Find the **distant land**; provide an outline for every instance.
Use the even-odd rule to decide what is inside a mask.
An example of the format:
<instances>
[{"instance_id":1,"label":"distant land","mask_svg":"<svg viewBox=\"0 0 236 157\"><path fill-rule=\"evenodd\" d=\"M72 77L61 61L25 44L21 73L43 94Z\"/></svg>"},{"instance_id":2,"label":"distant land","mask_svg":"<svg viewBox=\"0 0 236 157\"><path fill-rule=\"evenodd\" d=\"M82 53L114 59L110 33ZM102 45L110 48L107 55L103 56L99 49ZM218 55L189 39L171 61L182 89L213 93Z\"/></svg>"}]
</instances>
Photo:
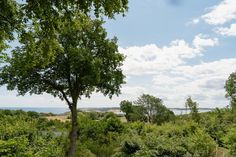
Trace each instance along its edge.
<instances>
[{"instance_id":1,"label":"distant land","mask_svg":"<svg viewBox=\"0 0 236 157\"><path fill-rule=\"evenodd\" d=\"M0 109L17 110L29 111L33 111L41 113L45 113L62 114L70 111L69 110L68 108L38 108L20 107L0 107ZM80 110L86 112L112 112L116 114L123 114L120 110L120 108L118 107L99 107L95 108L77 108ZM168 108L171 110L177 115L189 113L190 112L189 108ZM199 112L206 112L214 110L216 108L199 108Z\"/></svg>"}]
</instances>

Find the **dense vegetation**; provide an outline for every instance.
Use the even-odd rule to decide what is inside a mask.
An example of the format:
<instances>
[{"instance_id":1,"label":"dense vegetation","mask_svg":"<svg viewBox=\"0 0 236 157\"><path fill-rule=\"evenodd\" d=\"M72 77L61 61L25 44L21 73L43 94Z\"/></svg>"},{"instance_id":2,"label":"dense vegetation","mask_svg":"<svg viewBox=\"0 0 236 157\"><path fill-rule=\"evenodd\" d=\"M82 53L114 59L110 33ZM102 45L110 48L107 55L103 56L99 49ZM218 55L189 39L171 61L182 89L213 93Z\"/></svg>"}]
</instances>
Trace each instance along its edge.
<instances>
[{"instance_id":1,"label":"dense vegetation","mask_svg":"<svg viewBox=\"0 0 236 157\"><path fill-rule=\"evenodd\" d=\"M224 109L215 109L214 111L205 113L199 113L200 120L196 122L191 114L175 116L172 120L161 125L147 123L139 121L131 122L124 122L122 117L118 117L112 113L78 112L78 143L76 156L81 157L145 157L154 157L158 156L175 157L182 157L186 156L193 157L197 156L206 157L218 157L223 152L225 157L236 156L236 119L234 114L231 109L226 108ZM0 125L0 156L44 156L42 157L64 156L68 142L67 138L69 131L69 122L61 122L57 120L47 120L44 115L32 112L1 110L0 115L1 122Z\"/></svg>"},{"instance_id":2,"label":"dense vegetation","mask_svg":"<svg viewBox=\"0 0 236 157\"><path fill-rule=\"evenodd\" d=\"M26 157L33 157L37 156L40 157L47 156L56 157L64 155L65 151L64 147L66 146L66 140L68 136L68 130L64 128L68 128L67 124L61 122L57 120L49 121L45 118L44 118L39 114L35 112L24 112L20 110L16 111L4 110L0 110L0 157L4 156L11 157L9 156Z\"/></svg>"},{"instance_id":3,"label":"dense vegetation","mask_svg":"<svg viewBox=\"0 0 236 157\"><path fill-rule=\"evenodd\" d=\"M81 1L67 0L38 0L36 4L34 0L21 1L13 0L2 0L0 4L0 62L5 62L0 70L0 85L6 85L9 90L17 90L19 95L47 93L66 101L71 112L71 121L63 122L56 120L47 120L43 115L33 112L0 110L0 156L7 157L13 156L20 157L28 156L51 157L66 156L91 157L95 156L102 157L154 157L158 156L175 157L194 156L207 157L216 156L222 150L226 155L236 156L236 122L235 118L236 110L236 73L231 74L225 86L227 93L226 97L230 99L230 108L220 109L207 113L198 113L197 104L191 98L187 98L186 105L192 110L189 115L176 116L164 106L161 99L148 95L142 95L136 102L122 101L121 108L128 122L122 122L120 118L111 113L102 114L77 112L77 103L82 96L88 97L94 92L100 92L111 97L115 94L120 94L120 89L125 77L121 69L124 56L118 52L117 38L109 39L106 31L103 27L104 17L113 18L115 14L124 14L128 8L128 0L109 0L101 2L97 0L85 0ZM6 51L12 41L17 41L19 46L12 49L8 56Z\"/></svg>"},{"instance_id":4,"label":"dense vegetation","mask_svg":"<svg viewBox=\"0 0 236 157\"><path fill-rule=\"evenodd\" d=\"M125 116L128 122L132 122L137 121L147 122L155 124L161 124L165 122L167 122L173 119L174 117L174 113L168 109L168 108L163 105L163 101L159 98L157 98L148 94L144 94L140 96L137 101L131 102L127 100L125 100L120 103L120 107L121 111L125 113Z\"/></svg>"}]
</instances>

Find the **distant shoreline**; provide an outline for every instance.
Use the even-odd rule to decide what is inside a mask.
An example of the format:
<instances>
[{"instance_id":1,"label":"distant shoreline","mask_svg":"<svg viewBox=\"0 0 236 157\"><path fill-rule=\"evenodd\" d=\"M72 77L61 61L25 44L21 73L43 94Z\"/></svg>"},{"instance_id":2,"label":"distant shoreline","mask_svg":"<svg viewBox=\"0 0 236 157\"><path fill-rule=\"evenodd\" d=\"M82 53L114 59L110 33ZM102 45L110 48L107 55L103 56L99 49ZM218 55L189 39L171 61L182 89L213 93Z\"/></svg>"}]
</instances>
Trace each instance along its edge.
<instances>
[{"instance_id":1,"label":"distant shoreline","mask_svg":"<svg viewBox=\"0 0 236 157\"><path fill-rule=\"evenodd\" d=\"M70 111L69 110L68 108L49 108L31 107L0 107L0 109L5 110L22 110L27 112L28 111L34 111L40 113L45 113L62 114ZM91 111L98 112L109 112L120 113L120 108L118 107L104 107L98 108L100 107L94 108L94 107L92 108L77 108L80 110L87 112L93 112ZM188 108L168 108L171 110L177 115L181 114L185 114L185 113L190 111L190 109ZM199 108L199 111L202 112L211 111L215 109L216 108Z\"/></svg>"}]
</instances>

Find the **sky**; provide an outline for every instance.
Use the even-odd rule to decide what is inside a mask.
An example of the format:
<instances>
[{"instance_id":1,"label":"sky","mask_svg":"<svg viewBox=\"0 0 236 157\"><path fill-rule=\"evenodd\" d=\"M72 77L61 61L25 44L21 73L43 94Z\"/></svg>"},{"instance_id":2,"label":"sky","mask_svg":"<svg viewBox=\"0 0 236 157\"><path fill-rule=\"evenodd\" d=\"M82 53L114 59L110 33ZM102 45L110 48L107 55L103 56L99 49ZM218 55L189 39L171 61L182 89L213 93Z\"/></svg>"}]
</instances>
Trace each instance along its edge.
<instances>
[{"instance_id":1,"label":"sky","mask_svg":"<svg viewBox=\"0 0 236 157\"><path fill-rule=\"evenodd\" d=\"M111 100L98 93L93 94L90 99L84 97L78 102L78 106L82 108L87 107L118 107L121 100L127 100L134 101L142 94L150 94L162 99L164 103L167 107L184 107L185 99L190 96L199 103L199 107L224 107L229 105L229 101L225 98L224 84L229 75L236 70L236 0L170 0L129 0L129 9L125 17L116 15L115 20L107 19L104 25L110 38L115 36L118 38L119 52L125 55L126 59L122 68L126 78L126 83L122 87L122 93L118 97L114 96ZM5 87L0 87L0 107L67 107L66 103L47 94L39 95L35 95L17 96L17 91L7 91Z\"/></svg>"}]
</instances>

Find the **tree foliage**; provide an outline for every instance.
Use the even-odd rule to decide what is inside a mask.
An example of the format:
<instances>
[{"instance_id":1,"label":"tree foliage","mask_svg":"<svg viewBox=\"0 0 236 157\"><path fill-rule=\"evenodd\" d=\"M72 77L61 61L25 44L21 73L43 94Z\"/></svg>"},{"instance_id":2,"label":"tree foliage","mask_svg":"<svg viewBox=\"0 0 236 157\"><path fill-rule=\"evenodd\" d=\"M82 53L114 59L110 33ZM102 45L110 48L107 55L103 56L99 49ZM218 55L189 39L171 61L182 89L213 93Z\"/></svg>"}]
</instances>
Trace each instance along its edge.
<instances>
[{"instance_id":1,"label":"tree foliage","mask_svg":"<svg viewBox=\"0 0 236 157\"><path fill-rule=\"evenodd\" d=\"M95 19L104 16L106 16L113 19L116 14L124 14L128 9L128 0L112 0L114 1L107 0L102 2L95 0L85 0L81 1L67 0L39 0L36 2L33 0L22 1L14 0L2 0L0 3L0 35L1 33L0 42L0 61L6 59L6 53L4 52L9 46L8 42L13 40L20 41L25 32L32 29L32 25L37 25L37 29L43 30L43 38L41 35L41 39L44 38L44 40L41 40L42 46L46 45L55 44L55 42L49 42L49 37L51 41L53 37L56 36L57 32L60 31L61 22L61 18L72 20L74 15L83 13L88 16L91 15L95 15Z\"/></svg>"},{"instance_id":2,"label":"tree foliage","mask_svg":"<svg viewBox=\"0 0 236 157\"><path fill-rule=\"evenodd\" d=\"M133 122L123 123L115 114L109 113L95 113L79 112L78 121L78 143L76 156L81 157L93 157L97 156L102 157L151 157L157 156L176 157L188 157L192 156L213 157L217 154L224 152L225 156L235 156L235 143L236 135L235 129L236 123L234 113L230 110L226 108L224 109L218 109L210 112L200 113L202 120L197 123L190 119L185 115L177 115L174 121L171 121L161 125L142 122ZM33 112L14 111L6 110L0 110L0 156L43 156L47 157L58 156L62 156L68 143L66 136L69 131L69 122L63 123L57 120L49 121L43 117L44 115ZM97 115L95 119L93 115Z\"/></svg>"},{"instance_id":3,"label":"tree foliage","mask_svg":"<svg viewBox=\"0 0 236 157\"><path fill-rule=\"evenodd\" d=\"M96 17L100 17L104 15L110 18L113 18L115 14L124 14L128 9L128 0L115 0L111 1L107 0L102 3L98 1L94 0L85 0L81 1L67 0L39 0L36 2L33 0L22 1L14 0L2 0L0 3L0 29L1 33L0 42L0 52L6 48L6 44L5 41L14 40L14 32L20 33L22 29L28 28L28 24L36 22L46 29L43 30L52 32L59 28L59 20L61 16L71 19L74 14L83 13L90 16L92 12Z\"/></svg>"},{"instance_id":4,"label":"tree foliage","mask_svg":"<svg viewBox=\"0 0 236 157\"><path fill-rule=\"evenodd\" d=\"M66 141L67 129L66 131L67 124L57 121L49 121L41 116L41 115L35 112L14 111L6 110L0 110L0 157L7 157L14 156L18 157L23 156L29 157L34 156L56 157L64 155L64 148L66 145Z\"/></svg>"},{"instance_id":5,"label":"tree foliage","mask_svg":"<svg viewBox=\"0 0 236 157\"><path fill-rule=\"evenodd\" d=\"M11 1L3 1L3 11L0 15L12 15L10 22L7 18L1 19L0 23L4 34L0 41L2 51L6 48L5 41L13 40L16 36L20 46L15 48L10 56L7 60L7 65L2 69L0 79L0 85L7 84L7 87L10 91L16 89L21 96L28 92L31 94L40 94L45 92L66 101L72 113L72 131L70 135L71 143L68 156L72 156L76 149L77 107L77 102L83 95L89 97L93 91L100 92L111 97L112 95L120 93L120 87L123 82L124 76L120 67L124 58L118 51L116 42L117 38L108 39L106 31L102 26L103 22L101 16L106 16L112 19L115 14L124 13L127 9L127 0L104 1L103 3L95 0L89 1L60 0L56 1L52 0L40 0L36 2L31 0L21 3L17 1L9 0ZM93 19L90 16L95 15ZM14 19L17 19L16 25Z\"/></svg>"},{"instance_id":6,"label":"tree foliage","mask_svg":"<svg viewBox=\"0 0 236 157\"><path fill-rule=\"evenodd\" d=\"M145 110L142 106L133 105L133 103L129 101L125 100L123 101L121 101L120 106L121 111L125 113L125 118L126 116L127 121L131 122L138 121L146 121Z\"/></svg>"},{"instance_id":7,"label":"tree foliage","mask_svg":"<svg viewBox=\"0 0 236 157\"><path fill-rule=\"evenodd\" d=\"M236 72L232 72L234 73L231 73L228 79L225 84L225 88L227 93L226 92L226 97L230 99L230 104L232 109L235 110L236 108Z\"/></svg>"},{"instance_id":8,"label":"tree foliage","mask_svg":"<svg viewBox=\"0 0 236 157\"><path fill-rule=\"evenodd\" d=\"M197 122L201 121L200 120L200 117L198 111L198 106L197 102L194 102L191 97L188 97L185 104L188 108L189 107L191 112L190 113L192 117L193 120Z\"/></svg>"},{"instance_id":9,"label":"tree foliage","mask_svg":"<svg viewBox=\"0 0 236 157\"><path fill-rule=\"evenodd\" d=\"M6 41L10 41L14 40L14 36L13 34L19 26L18 25L19 20L17 16L19 11L19 8L15 0L2 0L0 3L0 35L1 33L0 40L0 64L5 58L6 60L6 53L3 51L10 47L9 46Z\"/></svg>"},{"instance_id":10,"label":"tree foliage","mask_svg":"<svg viewBox=\"0 0 236 157\"><path fill-rule=\"evenodd\" d=\"M127 121L147 121L150 123L162 124L163 122L167 122L173 119L174 117L174 113L164 106L162 100L153 96L146 94L144 94L140 96L137 101L134 101L134 103L125 100L120 103L121 111L125 113L125 118L126 116Z\"/></svg>"},{"instance_id":11,"label":"tree foliage","mask_svg":"<svg viewBox=\"0 0 236 157\"><path fill-rule=\"evenodd\" d=\"M28 92L32 94L40 94L44 92L60 97L62 99L69 99L66 97L79 97L83 95L89 96L94 90L100 91L109 96L119 92L120 83L123 83L123 75L119 67L122 66L123 56L117 52L116 39L107 39L105 30L102 27L102 22L98 20L91 20L82 14L75 17L73 21L68 21L61 23L61 32L58 31L57 38L46 40L49 45L45 45L40 40L42 31L29 32L23 35L21 40L25 44L15 50L12 57L9 61L9 65L4 67L1 74L1 84L8 84L8 90L18 89L19 94L23 95ZM52 56L48 57L50 51L56 51Z\"/></svg>"}]
</instances>

